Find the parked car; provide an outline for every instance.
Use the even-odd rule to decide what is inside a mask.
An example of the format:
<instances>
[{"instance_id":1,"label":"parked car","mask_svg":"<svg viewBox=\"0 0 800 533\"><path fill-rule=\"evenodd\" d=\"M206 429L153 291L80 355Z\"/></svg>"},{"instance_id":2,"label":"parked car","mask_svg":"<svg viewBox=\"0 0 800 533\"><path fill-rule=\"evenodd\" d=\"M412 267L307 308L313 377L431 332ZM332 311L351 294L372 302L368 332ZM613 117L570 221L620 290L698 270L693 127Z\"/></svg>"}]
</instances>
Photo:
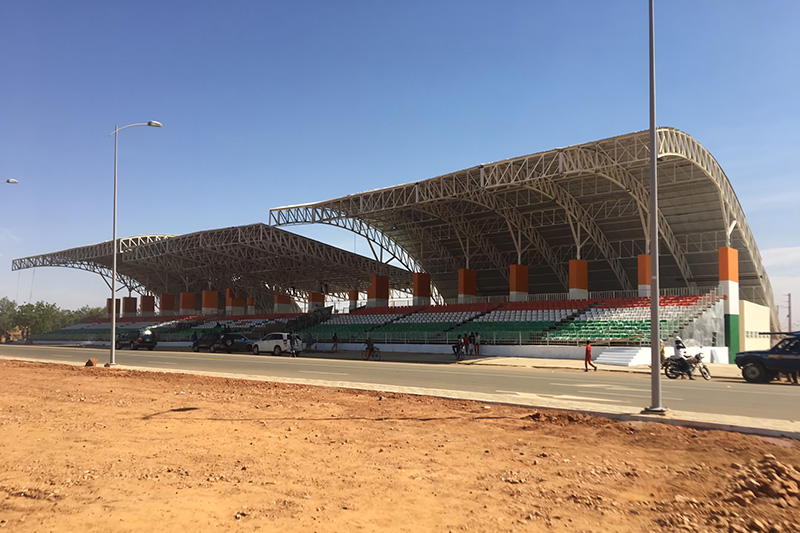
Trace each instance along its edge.
<instances>
[{"instance_id":1,"label":"parked car","mask_svg":"<svg viewBox=\"0 0 800 533\"><path fill-rule=\"evenodd\" d=\"M217 332L203 334L199 339L193 342L192 347L193 351L198 352L202 349L210 349L212 345L217 342L222 334Z\"/></svg>"},{"instance_id":2,"label":"parked car","mask_svg":"<svg viewBox=\"0 0 800 533\"><path fill-rule=\"evenodd\" d=\"M243 335L238 333L225 333L220 336L217 341L211 344L209 348L209 352L224 351L230 353L236 351L242 351L251 352L254 344L254 341Z\"/></svg>"},{"instance_id":3,"label":"parked car","mask_svg":"<svg viewBox=\"0 0 800 533\"><path fill-rule=\"evenodd\" d=\"M151 351L154 349L157 344L157 339L155 334L148 329L127 330L117 335L116 348L128 347L132 350L137 350L140 348L145 348Z\"/></svg>"},{"instance_id":4,"label":"parked car","mask_svg":"<svg viewBox=\"0 0 800 533\"><path fill-rule=\"evenodd\" d=\"M796 372L800 371L800 332L786 333L784 338L768 350L763 350L740 352L735 356L735 362L742 371L743 378L750 383L766 383L778 377L780 373Z\"/></svg>"},{"instance_id":5,"label":"parked car","mask_svg":"<svg viewBox=\"0 0 800 533\"><path fill-rule=\"evenodd\" d=\"M253 355L258 355L263 352L266 353L271 353L277 356L284 352L290 352L289 333L281 332L274 332L266 335L253 343L252 348ZM300 341L298 336L295 346L295 352L298 353L305 350L305 343Z\"/></svg>"}]
</instances>

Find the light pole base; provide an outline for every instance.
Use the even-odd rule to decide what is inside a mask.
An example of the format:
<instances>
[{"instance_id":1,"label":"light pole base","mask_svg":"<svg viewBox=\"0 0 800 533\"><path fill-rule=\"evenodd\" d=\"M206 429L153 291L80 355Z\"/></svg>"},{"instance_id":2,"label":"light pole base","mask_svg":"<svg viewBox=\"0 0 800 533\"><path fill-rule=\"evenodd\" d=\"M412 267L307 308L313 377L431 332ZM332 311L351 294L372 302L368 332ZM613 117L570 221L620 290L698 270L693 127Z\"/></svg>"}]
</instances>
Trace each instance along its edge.
<instances>
[{"instance_id":1,"label":"light pole base","mask_svg":"<svg viewBox=\"0 0 800 533\"><path fill-rule=\"evenodd\" d=\"M668 412L670 410L664 407L647 407L641 411L641 414L647 414L666 415Z\"/></svg>"},{"instance_id":2,"label":"light pole base","mask_svg":"<svg viewBox=\"0 0 800 533\"><path fill-rule=\"evenodd\" d=\"M117 366L118 363L109 363L111 362L104 364L104 367L108 368L113 366Z\"/></svg>"}]
</instances>

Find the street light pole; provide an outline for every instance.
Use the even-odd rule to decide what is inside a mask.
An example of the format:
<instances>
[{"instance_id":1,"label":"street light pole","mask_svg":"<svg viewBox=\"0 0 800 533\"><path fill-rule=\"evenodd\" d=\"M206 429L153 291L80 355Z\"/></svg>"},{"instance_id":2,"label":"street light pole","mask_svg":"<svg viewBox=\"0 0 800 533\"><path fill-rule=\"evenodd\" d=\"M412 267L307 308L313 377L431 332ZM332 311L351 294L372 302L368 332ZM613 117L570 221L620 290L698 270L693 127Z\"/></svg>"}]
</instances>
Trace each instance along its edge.
<instances>
[{"instance_id":1,"label":"street light pole","mask_svg":"<svg viewBox=\"0 0 800 533\"><path fill-rule=\"evenodd\" d=\"M660 370L660 331L659 312L660 296L659 273L659 244L657 178L658 140L656 129L655 85L655 45L654 22L654 0L649 0L649 40L650 62L649 74L650 84L650 205L649 222L650 226L651 286L650 294L651 302L651 405L644 411L652 413L662 414L667 411L662 405Z\"/></svg>"},{"instance_id":2,"label":"street light pole","mask_svg":"<svg viewBox=\"0 0 800 533\"><path fill-rule=\"evenodd\" d=\"M135 126L141 126L162 127L162 123L155 121L150 121L146 123L136 123L121 127L115 127L113 133L115 137L114 162L113 210L113 240L112 263L111 300L111 336L110 359L108 366L116 364L115 354L116 348L116 292L117 264L118 243L117 242L117 164L118 142L118 132L124 129Z\"/></svg>"}]
</instances>

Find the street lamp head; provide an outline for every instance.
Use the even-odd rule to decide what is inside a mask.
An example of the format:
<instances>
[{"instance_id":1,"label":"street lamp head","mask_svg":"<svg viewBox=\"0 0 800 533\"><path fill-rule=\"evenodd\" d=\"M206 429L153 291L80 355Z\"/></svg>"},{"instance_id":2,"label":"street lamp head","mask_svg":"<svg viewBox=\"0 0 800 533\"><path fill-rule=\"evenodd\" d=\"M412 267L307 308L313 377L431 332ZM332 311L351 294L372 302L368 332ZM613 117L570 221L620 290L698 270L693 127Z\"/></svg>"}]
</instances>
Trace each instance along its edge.
<instances>
[{"instance_id":1,"label":"street lamp head","mask_svg":"<svg viewBox=\"0 0 800 533\"><path fill-rule=\"evenodd\" d=\"M7 178L6 183L13 184L17 184L18 182L18 180L14 179L8 179Z\"/></svg>"},{"instance_id":2,"label":"street lamp head","mask_svg":"<svg viewBox=\"0 0 800 533\"><path fill-rule=\"evenodd\" d=\"M162 125L160 122L156 121L149 121L147 124L147 126L156 127L162 127Z\"/></svg>"}]
</instances>

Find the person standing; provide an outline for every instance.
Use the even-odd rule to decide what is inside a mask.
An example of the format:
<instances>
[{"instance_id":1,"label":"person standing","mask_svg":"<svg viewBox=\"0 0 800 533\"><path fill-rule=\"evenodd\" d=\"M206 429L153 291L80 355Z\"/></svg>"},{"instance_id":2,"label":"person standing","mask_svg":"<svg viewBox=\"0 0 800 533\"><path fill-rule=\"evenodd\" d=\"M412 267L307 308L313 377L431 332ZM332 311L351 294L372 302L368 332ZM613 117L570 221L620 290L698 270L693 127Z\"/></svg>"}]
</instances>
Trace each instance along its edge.
<instances>
[{"instance_id":1,"label":"person standing","mask_svg":"<svg viewBox=\"0 0 800 533\"><path fill-rule=\"evenodd\" d=\"M332 353L336 353L338 350L338 338L336 332L333 333L332 342Z\"/></svg>"},{"instance_id":2,"label":"person standing","mask_svg":"<svg viewBox=\"0 0 800 533\"><path fill-rule=\"evenodd\" d=\"M463 344L464 355L467 355L469 352L469 338L468 333L465 332L462 340Z\"/></svg>"},{"instance_id":3,"label":"person standing","mask_svg":"<svg viewBox=\"0 0 800 533\"><path fill-rule=\"evenodd\" d=\"M472 332L469 334L469 338L470 348L473 355L475 352L475 334L476 333Z\"/></svg>"},{"instance_id":4,"label":"person standing","mask_svg":"<svg viewBox=\"0 0 800 533\"><path fill-rule=\"evenodd\" d=\"M290 352L292 357L296 356L295 346L296 342L296 336L294 332L290 332L288 336L289 338Z\"/></svg>"},{"instance_id":5,"label":"person standing","mask_svg":"<svg viewBox=\"0 0 800 533\"><path fill-rule=\"evenodd\" d=\"M587 340L585 350L585 372L588 372L588 366L591 365L596 372L597 368L592 362L592 350L591 346L590 341Z\"/></svg>"},{"instance_id":6,"label":"person standing","mask_svg":"<svg viewBox=\"0 0 800 533\"><path fill-rule=\"evenodd\" d=\"M676 336L674 344L674 354L680 371L693 381L692 368L687 359L687 349L680 336Z\"/></svg>"},{"instance_id":7,"label":"person standing","mask_svg":"<svg viewBox=\"0 0 800 533\"><path fill-rule=\"evenodd\" d=\"M480 340L481 342L480 333L476 331L475 336L475 340L474 347L475 355L480 355Z\"/></svg>"}]
</instances>

